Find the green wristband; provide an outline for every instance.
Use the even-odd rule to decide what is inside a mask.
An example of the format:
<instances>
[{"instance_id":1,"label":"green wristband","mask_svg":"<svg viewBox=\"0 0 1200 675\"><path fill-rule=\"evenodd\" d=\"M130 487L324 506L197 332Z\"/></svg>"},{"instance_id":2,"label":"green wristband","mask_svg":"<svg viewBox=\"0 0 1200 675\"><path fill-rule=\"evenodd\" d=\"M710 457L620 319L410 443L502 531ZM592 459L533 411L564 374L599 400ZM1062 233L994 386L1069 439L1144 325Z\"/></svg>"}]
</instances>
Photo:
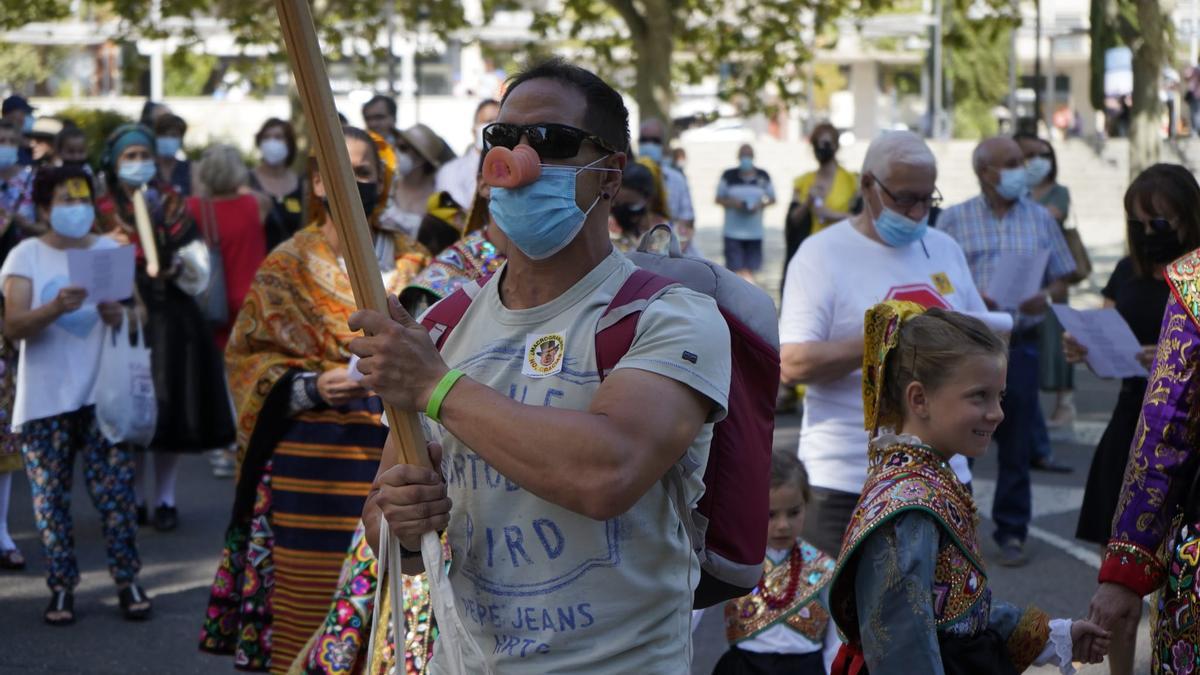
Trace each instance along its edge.
<instances>
[{"instance_id":1,"label":"green wristband","mask_svg":"<svg viewBox=\"0 0 1200 675\"><path fill-rule=\"evenodd\" d=\"M452 369L446 373L436 386L431 396L426 409L426 414L428 418L437 423L441 424L440 415L441 407L445 398L454 386L461 378L465 376L464 372L456 369Z\"/></svg>"}]
</instances>

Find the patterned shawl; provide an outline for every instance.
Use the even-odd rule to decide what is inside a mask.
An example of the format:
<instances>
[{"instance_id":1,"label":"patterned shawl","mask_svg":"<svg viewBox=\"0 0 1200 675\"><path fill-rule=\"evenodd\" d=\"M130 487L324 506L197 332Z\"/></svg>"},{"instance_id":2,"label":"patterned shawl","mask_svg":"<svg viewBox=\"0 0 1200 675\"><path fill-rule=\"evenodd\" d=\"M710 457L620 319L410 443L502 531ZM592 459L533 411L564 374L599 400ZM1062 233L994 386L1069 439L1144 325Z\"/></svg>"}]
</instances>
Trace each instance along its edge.
<instances>
[{"instance_id":1,"label":"patterned shawl","mask_svg":"<svg viewBox=\"0 0 1200 675\"><path fill-rule=\"evenodd\" d=\"M310 225L279 246L266 258L255 277L232 331L225 355L231 391L236 411L239 467L258 423L265 402L282 376L292 369L318 373L347 364L351 356L345 345L356 335L347 328L348 319L356 308L348 277L318 225ZM384 275L388 294L393 294L406 285L426 264L428 256L423 247L400 233L380 233L376 236L393 236L395 241L395 274Z\"/></svg>"}]
</instances>

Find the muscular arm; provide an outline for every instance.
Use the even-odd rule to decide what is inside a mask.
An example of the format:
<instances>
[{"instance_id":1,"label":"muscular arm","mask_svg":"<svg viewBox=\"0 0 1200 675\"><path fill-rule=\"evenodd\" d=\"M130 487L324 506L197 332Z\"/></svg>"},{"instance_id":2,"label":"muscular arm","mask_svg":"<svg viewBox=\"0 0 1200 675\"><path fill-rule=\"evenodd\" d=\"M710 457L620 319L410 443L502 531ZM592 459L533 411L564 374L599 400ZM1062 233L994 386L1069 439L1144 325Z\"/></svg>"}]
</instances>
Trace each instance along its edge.
<instances>
[{"instance_id":1,"label":"muscular arm","mask_svg":"<svg viewBox=\"0 0 1200 675\"><path fill-rule=\"evenodd\" d=\"M688 386L663 376L632 368L615 370L601 385L587 411L573 411L523 404L468 378L462 378L443 402L440 419L446 429L503 475L540 498L590 518L605 520L627 512L686 452L709 415L714 403ZM363 516L368 540L373 549L378 545L379 507L369 496ZM398 453L391 434L384 449L377 478L396 464ZM405 572L419 573L419 559L406 560ZM647 411L672 411L671 415L655 415Z\"/></svg>"},{"instance_id":2,"label":"muscular arm","mask_svg":"<svg viewBox=\"0 0 1200 675\"><path fill-rule=\"evenodd\" d=\"M862 367L863 349L863 341L860 336L838 341L819 341L784 344L781 349L781 360L782 376L785 382L807 383L824 382L838 379L847 375Z\"/></svg>"}]
</instances>

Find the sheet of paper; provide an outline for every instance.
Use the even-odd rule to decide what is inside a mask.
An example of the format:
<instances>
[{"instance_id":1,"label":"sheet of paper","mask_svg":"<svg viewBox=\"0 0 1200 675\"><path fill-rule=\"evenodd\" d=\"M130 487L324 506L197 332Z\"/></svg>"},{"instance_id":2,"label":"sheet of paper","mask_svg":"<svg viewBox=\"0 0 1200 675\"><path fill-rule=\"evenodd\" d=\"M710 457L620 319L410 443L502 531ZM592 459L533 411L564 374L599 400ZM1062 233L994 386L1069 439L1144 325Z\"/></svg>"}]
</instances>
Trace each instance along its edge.
<instances>
[{"instance_id":1,"label":"sheet of paper","mask_svg":"<svg viewBox=\"0 0 1200 675\"><path fill-rule=\"evenodd\" d=\"M123 301L132 297L133 291L135 264L135 253L132 244L120 247L104 249L69 249L67 253L70 285L85 288L88 293L86 302L91 303Z\"/></svg>"},{"instance_id":2,"label":"sheet of paper","mask_svg":"<svg viewBox=\"0 0 1200 675\"><path fill-rule=\"evenodd\" d=\"M1043 286L1043 282L1050 255L1048 249L1034 254L1024 254L1004 253L1000 255L994 266L994 271L985 294L997 303L998 307L1005 310L1015 310L1025 301L1033 297Z\"/></svg>"},{"instance_id":3,"label":"sheet of paper","mask_svg":"<svg viewBox=\"0 0 1200 675\"><path fill-rule=\"evenodd\" d=\"M1142 349L1130 327L1115 309L1077 310L1061 304L1053 304L1052 308L1064 329L1088 349L1087 361L1092 370L1101 378L1147 377L1148 372L1135 358Z\"/></svg>"}]
</instances>

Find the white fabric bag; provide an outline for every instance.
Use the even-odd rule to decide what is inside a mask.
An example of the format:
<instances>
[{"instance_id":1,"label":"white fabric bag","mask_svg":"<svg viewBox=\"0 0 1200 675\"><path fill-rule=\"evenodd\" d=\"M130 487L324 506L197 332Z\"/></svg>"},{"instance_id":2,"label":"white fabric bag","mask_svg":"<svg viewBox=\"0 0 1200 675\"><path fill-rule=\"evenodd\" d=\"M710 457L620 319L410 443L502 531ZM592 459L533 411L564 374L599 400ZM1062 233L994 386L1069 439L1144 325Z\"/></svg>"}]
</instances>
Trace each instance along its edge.
<instances>
[{"instance_id":1,"label":"white fabric bag","mask_svg":"<svg viewBox=\"0 0 1200 675\"><path fill-rule=\"evenodd\" d=\"M438 624L439 634L433 649L442 671L457 675L467 675L463 654L469 652L484 669L479 675L493 675L480 647L469 634L456 609L453 592L447 575L441 540L435 531L422 535L421 549L430 591L433 615ZM368 652L370 660L376 653L376 640L386 640L387 626L380 625L380 607L384 591L390 594L392 634L397 643L395 651L397 663L392 673L404 673L405 610L401 579L401 551L399 540L391 535L385 517L381 515L377 572L377 582ZM377 672L380 664L369 664L368 672Z\"/></svg>"},{"instance_id":2,"label":"white fabric bag","mask_svg":"<svg viewBox=\"0 0 1200 675\"><path fill-rule=\"evenodd\" d=\"M95 393L96 415L101 432L111 444L125 442L148 447L155 433L157 417L157 407L151 367L150 349L146 346L142 323L138 322L135 345L129 341L129 312L125 311L120 327L105 329Z\"/></svg>"}]
</instances>

